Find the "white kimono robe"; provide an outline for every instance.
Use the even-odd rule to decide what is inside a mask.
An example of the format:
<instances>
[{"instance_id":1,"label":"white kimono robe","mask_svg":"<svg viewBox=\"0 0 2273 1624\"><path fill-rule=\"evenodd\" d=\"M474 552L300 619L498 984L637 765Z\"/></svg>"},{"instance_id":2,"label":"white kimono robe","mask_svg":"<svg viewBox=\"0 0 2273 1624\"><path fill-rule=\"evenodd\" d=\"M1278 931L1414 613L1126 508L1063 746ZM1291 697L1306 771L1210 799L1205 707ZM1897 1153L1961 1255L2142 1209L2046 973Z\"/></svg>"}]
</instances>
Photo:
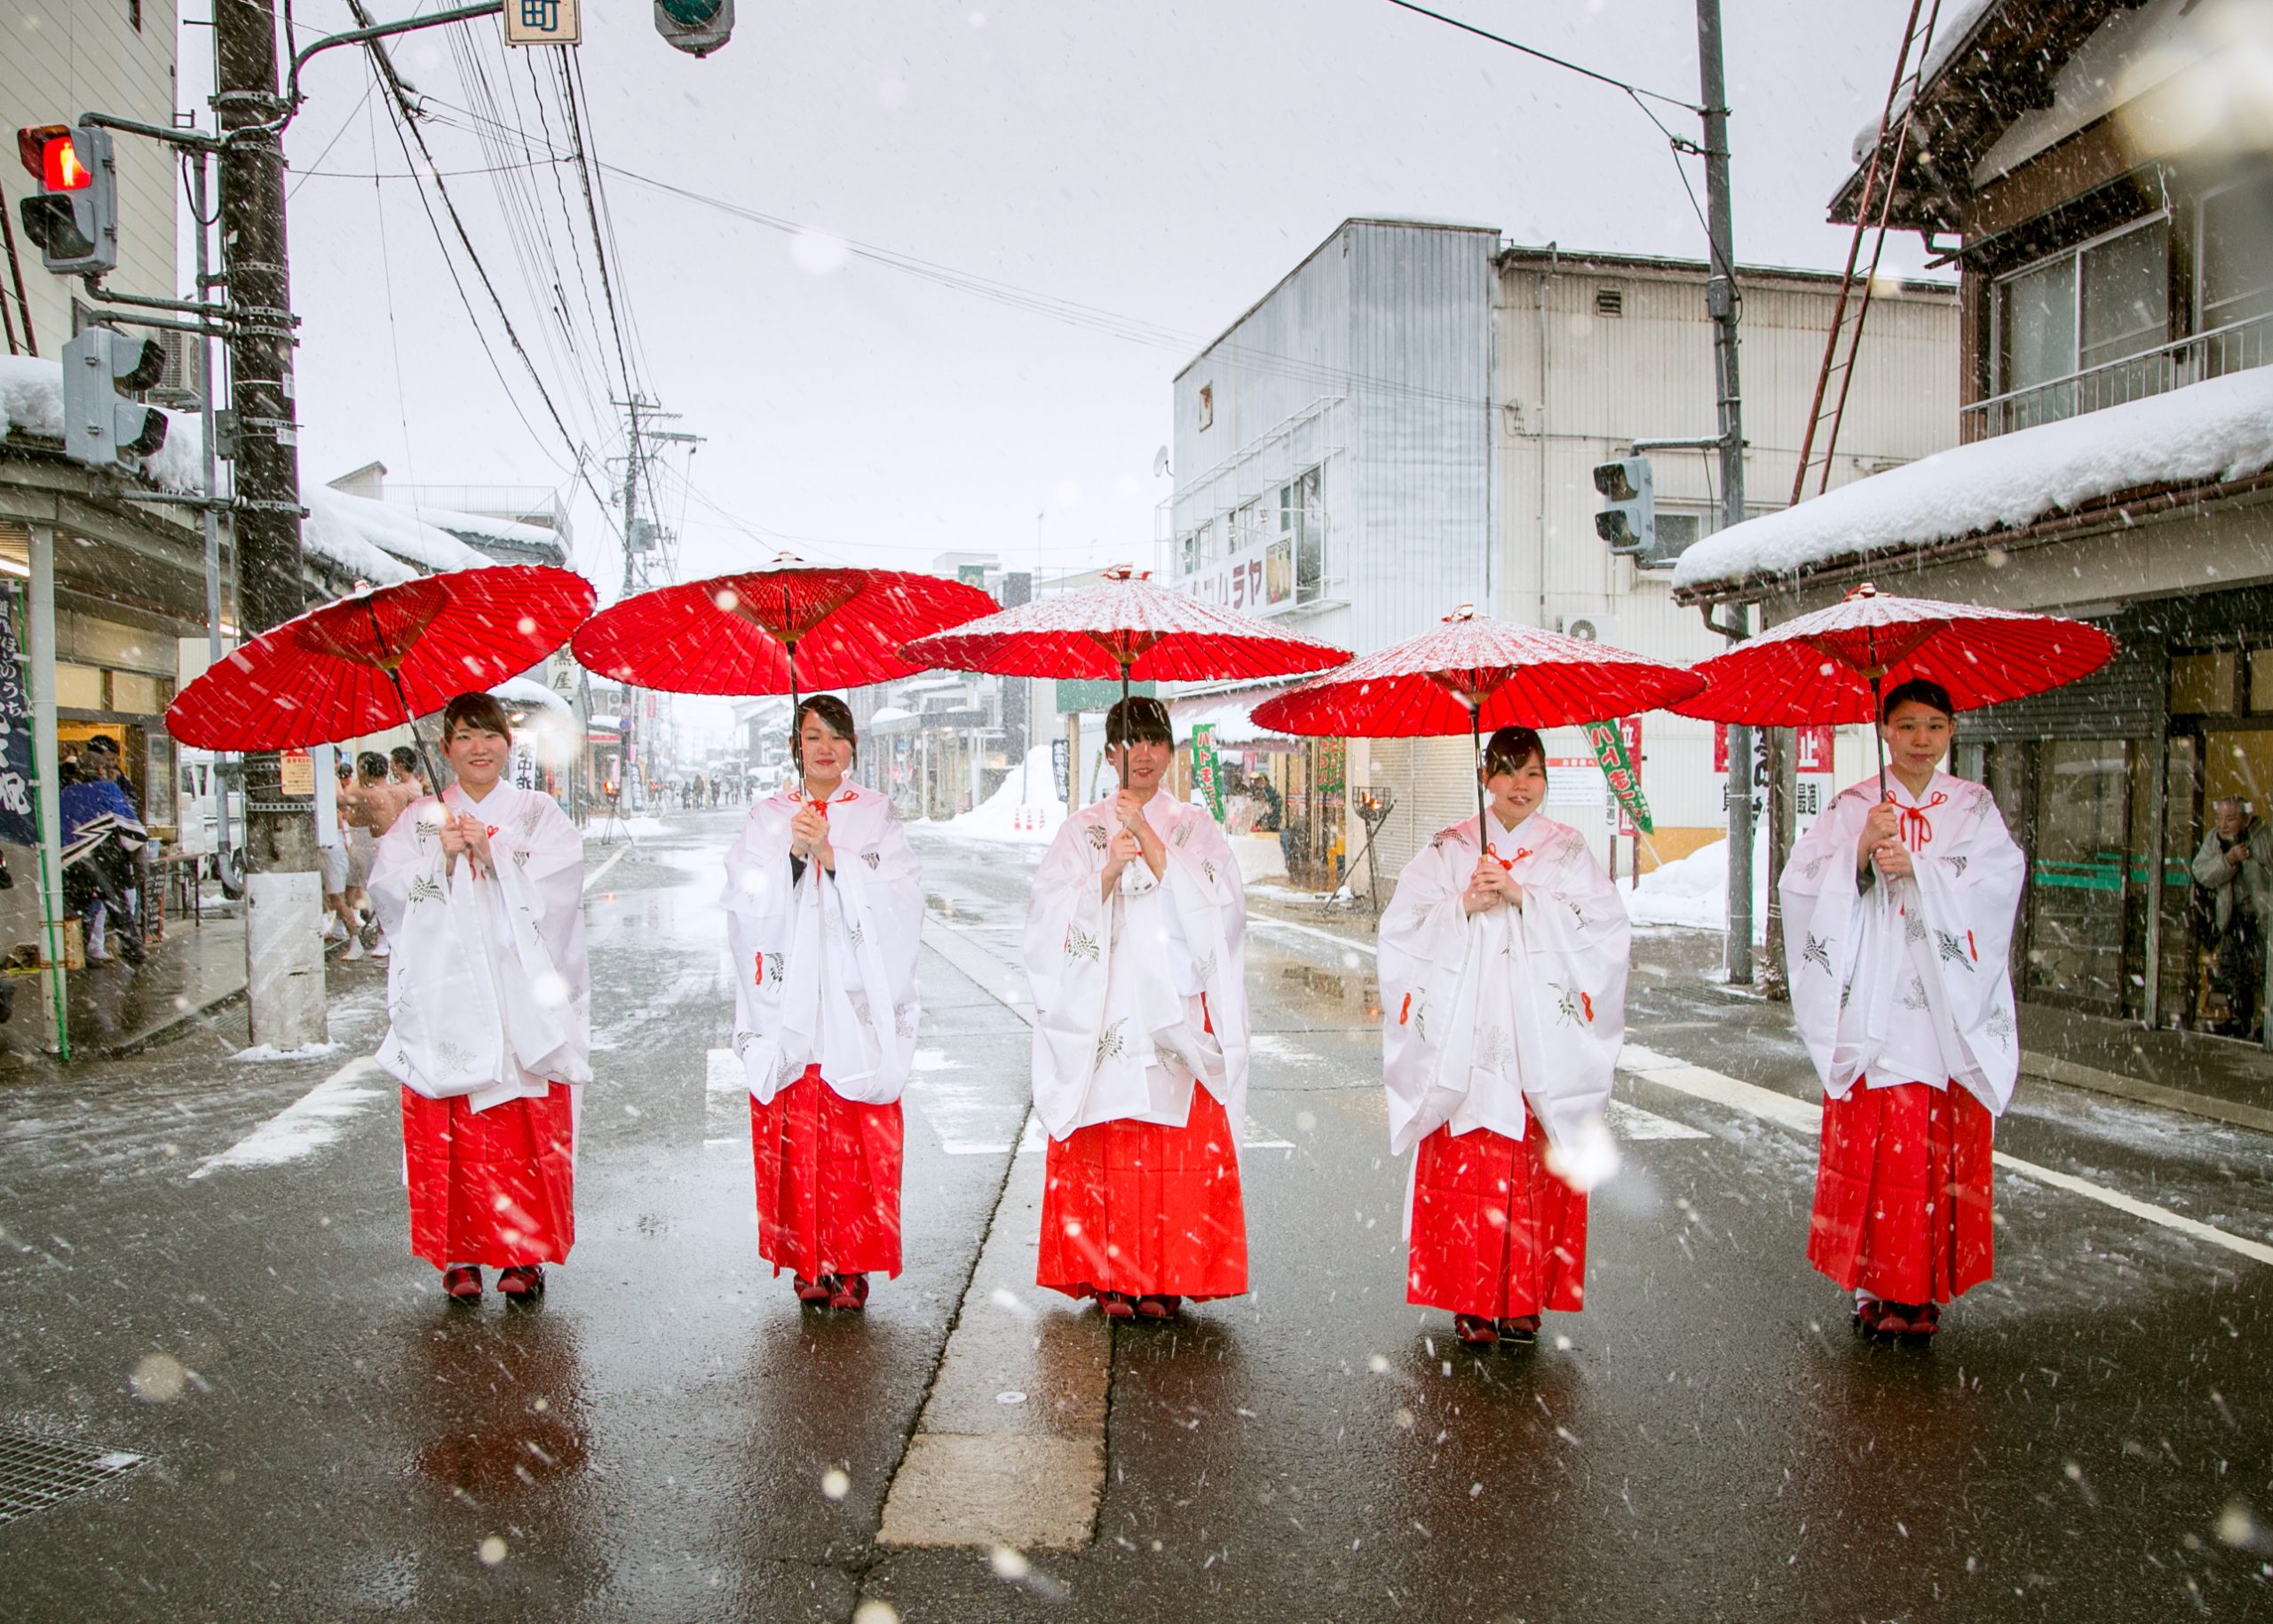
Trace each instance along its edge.
<instances>
[{"instance_id":1,"label":"white kimono robe","mask_svg":"<svg viewBox=\"0 0 2273 1624\"><path fill-rule=\"evenodd\" d=\"M1902 812L1897 827L1913 858L1915 878L1860 880L1856 853L1864 822L1879 795L1877 776L1847 788L1795 846L1778 883L1794 1016L1828 1095L1842 1099L1861 1076L1873 1088L1918 1081L1940 1089L1959 1081L1994 1115L2008 1105L2020 1057L2008 952L2027 865L1985 788L1937 772L1921 798L1889 774L1887 790Z\"/></svg>"},{"instance_id":2,"label":"white kimono robe","mask_svg":"<svg viewBox=\"0 0 2273 1624\"><path fill-rule=\"evenodd\" d=\"M1621 901L1578 832L1534 812L1511 831L1487 816L1492 852L1526 891L1525 904L1466 915L1461 899L1478 858L1478 820L1470 819L1443 831L1406 866L1380 926L1378 965L1383 1003L1384 1072L1393 1151L1401 1154L1442 1125L1457 1136L1482 1127L1519 1140L1526 1132L1526 1101L1555 1146L1569 1150L1606 1105L1623 1036L1630 929Z\"/></svg>"},{"instance_id":3,"label":"white kimono robe","mask_svg":"<svg viewBox=\"0 0 2273 1624\"><path fill-rule=\"evenodd\" d=\"M590 1080L589 976L582 910L582 842L577 830L550 796L501 782L477 803L458 786L412 803L378 843L368 888L392 948L388 974L389 1027L376 1056L381 1066L411 1089L432 1099L466 1097L477 1112L517 1097L541 1097L554 1081L579 1086ZM443 821L465 812L486 824L495 874L477 876L466 858L449 871L439 831Z\"/></svg>"},{"instance_id":4,"label":"white kimono robe","mask_svg":"<svg viewBox=\"0 0 2273 1624\"><path fill-rule=\"evenodd\" d=\"M1102 876L1116 820L1110 799L1081 809L1064 823L1034 874L1023 950L1036 1010L1033 1044L1033 1086L1037 1113L1051 1137L1063 1140L1080 1128L1119 1119L1184 1127L1196 1081L1222 1105L1236 1133L1243 1120L1248 1073L1248 1013L1244 985L1245 899L1239 868L1221 828L1208 812L1155 793L1143 813L1163 840L1168 860L1157 880L1141 857L1130 861L1112 897L1101 897Z\"/></svg>"},{"instance_id":5,"label":"white kimono robe","mask_svg":"<svg viewBox=\"0 0 2273 1624\"><path fill-rule=\"evenodd\" d=\"M817 1063L827 1085L849 1102L882 1105L899 1099L910 1073L920 1009L915 977L923 903L918 864L890 799L875 789L842 784L826 810L836 867L832 875L811 861L796 878L789 858L790 821L805 801L792 789L757 801L726 857L725 911L736 984L733 1048L741 1059L752 1096L762 1105Z\"/></svg>"}]
</instances>

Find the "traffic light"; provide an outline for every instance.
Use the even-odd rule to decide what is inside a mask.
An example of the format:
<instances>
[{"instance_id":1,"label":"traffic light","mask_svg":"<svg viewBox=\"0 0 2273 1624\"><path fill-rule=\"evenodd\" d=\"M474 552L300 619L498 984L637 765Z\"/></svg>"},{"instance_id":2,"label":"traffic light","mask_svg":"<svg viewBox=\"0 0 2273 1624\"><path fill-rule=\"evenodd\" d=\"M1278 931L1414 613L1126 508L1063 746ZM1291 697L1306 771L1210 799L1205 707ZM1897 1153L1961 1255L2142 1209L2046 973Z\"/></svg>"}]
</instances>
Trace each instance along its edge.
<instances>
[{"instance_id":1,"label":"traffic light","mask_svg":"<svg viewBox=\"0 0 2273 1624\"><path fill-rule=\"evenodd\" d=\"M40 188L20 201L20 215L27 235L40 246L44 268L59 275L101 274L118 264L118 196L111 135L99 127L53 125L19 129L20 158Z\"/></svg>"},{"instance_id":2,"label":"traffic light","mask_svg":"<svg viewBox=\"0 0 2273 1624\"><path fill-rule=\"evenodd\" d=\"M64 345L62 354L66 455L74 460L96 468L139 472L142 461L160 449L167 437L168 421L163 412L123 396L121 391L140 391L154 386L163 373L165 353L158 341L132 337L110 327L91 326Z\"/></svg>"},{"instance_id":3,"label":"traffic light","mask_svg":"<svg viewBox=\"0 0 2273 1624\"><path fill-rule=\"evenodd\" d=\"M1593 471L1593 482L1608 504L1595 519L1598 535L1607 543L1612 554L1636 557L1650 552L1655 543L1655 519L1651 471L1648 458L1637 456L1598 465Z\"/></svg>"},{"instance_id":4,"label":"traffic light","mask_svg":"<svg viewBox=\"0 0 2273 1624\"><path fill-rule=\"evenodd\" d=\"M734 24L734 0L654 0L654 24L665 41L677 49L701 59L728 42Z\"/></svg>"}]
</instances>

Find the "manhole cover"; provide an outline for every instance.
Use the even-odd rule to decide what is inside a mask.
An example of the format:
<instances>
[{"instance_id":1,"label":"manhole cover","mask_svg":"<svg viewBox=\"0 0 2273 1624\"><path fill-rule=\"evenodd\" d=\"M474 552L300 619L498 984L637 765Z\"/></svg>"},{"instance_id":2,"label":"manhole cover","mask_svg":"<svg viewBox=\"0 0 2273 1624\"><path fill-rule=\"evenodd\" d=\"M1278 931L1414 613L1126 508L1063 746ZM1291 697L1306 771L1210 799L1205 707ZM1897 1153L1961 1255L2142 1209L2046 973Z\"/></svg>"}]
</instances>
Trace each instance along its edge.
<instances>
[{"instance_id":1,"label":"manhole cover","mask_svg":"<svg viewBox=\"0 0 2273 1624\"><path fill-rule=\"evenodd\" d=\"M0 1524L11 1521L99 1485L139 1465L145 1457L126 1452L110 1451L0 1430Z\"/></svg>"}]
</instances>

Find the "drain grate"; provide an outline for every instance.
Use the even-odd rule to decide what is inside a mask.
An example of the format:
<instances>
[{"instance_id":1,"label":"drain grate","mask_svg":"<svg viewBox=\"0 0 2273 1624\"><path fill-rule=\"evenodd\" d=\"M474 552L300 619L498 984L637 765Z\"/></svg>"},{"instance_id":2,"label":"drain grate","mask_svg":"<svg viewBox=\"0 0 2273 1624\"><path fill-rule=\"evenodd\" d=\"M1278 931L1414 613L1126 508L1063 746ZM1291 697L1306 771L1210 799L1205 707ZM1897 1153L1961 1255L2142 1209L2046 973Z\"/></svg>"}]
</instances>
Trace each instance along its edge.
<instances>
[{"instance_id":1,"label":"drain grate","mask_svg":"<svg viewBox=\"0 0 2273 1624\"><path fill-rule=\"evenodd\" d=\"M5 1523L91 1488L125 1472L142 1462L145 1457L126 1452L103 1450L0 1429L0 1523Z\"/></svg>"}]
</instances>

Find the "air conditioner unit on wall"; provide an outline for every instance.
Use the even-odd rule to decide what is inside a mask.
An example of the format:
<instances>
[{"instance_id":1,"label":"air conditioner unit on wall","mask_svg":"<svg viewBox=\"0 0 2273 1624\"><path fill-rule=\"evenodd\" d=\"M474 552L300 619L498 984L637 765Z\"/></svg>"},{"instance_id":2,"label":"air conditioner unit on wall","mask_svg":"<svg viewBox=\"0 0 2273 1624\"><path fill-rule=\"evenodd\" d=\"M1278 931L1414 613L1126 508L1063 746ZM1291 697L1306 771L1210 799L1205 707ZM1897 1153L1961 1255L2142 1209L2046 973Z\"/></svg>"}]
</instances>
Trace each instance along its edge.
<instances>
[{"instance_id":1,"label":"air conditioner unit on wall","mask_svg":"<svg viewBox=\"0 0 2273 1624\"><path fill-rule=\"evenodd\" d=\"M1566 617L1563 628L1564 634L1580 640L1612 645L1619 643L1619 634L1616 621L1605 614L1588 612Z\"/></svg>"}]
</instances>

